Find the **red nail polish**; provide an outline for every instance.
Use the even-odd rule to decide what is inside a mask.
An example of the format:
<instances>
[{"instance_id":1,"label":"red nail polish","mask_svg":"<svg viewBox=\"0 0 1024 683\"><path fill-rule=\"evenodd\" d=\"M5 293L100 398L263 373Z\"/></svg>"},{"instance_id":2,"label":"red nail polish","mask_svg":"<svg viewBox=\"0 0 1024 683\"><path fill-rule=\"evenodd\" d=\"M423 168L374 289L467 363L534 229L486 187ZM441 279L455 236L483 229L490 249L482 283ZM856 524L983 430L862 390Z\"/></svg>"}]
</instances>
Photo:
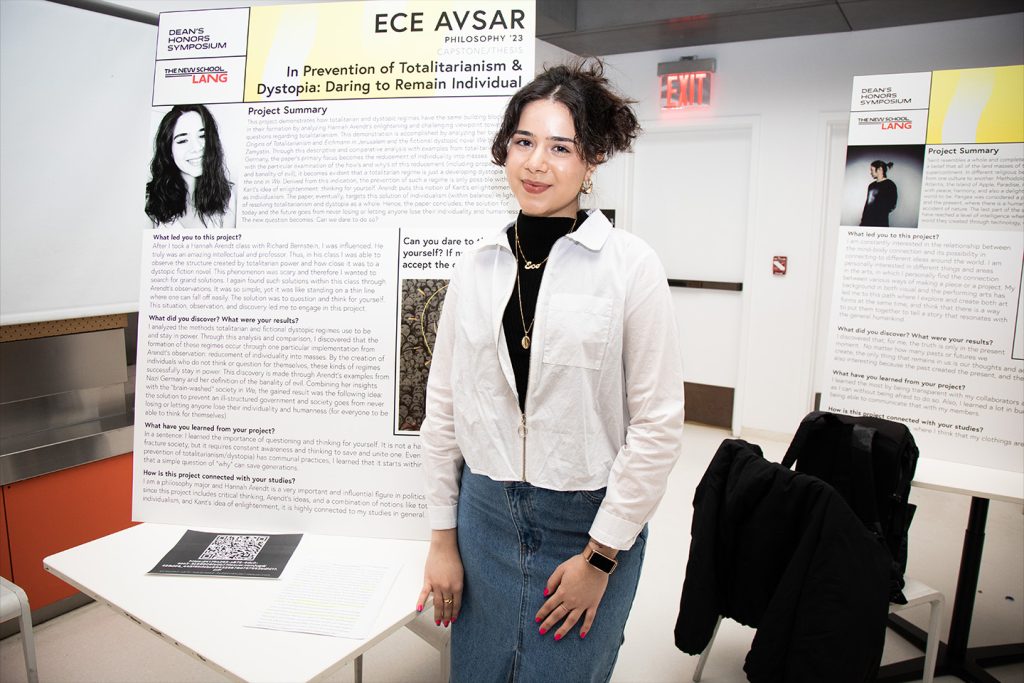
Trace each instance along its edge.
<instances>
[{"instance_id":1,"label":"red nail polish","mask_svg":"<svg viewBox=\"0 0 1024 683\"><path fill-rule=\"evenodd\" d=\"M424 605L420 604L418 605L417 606L417 612L422 612L423 608L423 606Z\"/></svg>"},{"instance_id":2,"label":"red nail polish","mask_svg":"<svg viewBox=\"0 0 1024 683\"><path fill-rule=\"evenodd\" d=\"M458 617L452 617L451 622L453 625L456 622L457 618Z\"/></svg>"},{"instance_id":3,"label":"red nail polish","mask_svg":"<svg viewBox=\"0 0 1024 683\"><path fill-rule=\"evenodd\" d=\"M448 627L450 623L449 621L445 621L444 623L444 627L446 628Z\"/></svg>"},{"instance_id":4,"label":"red nail polish","mask_svg":"<svg viewBox=\"0 0 1024 683\"><path fill-rule=\"evenodd\" d=\"M554 637L555 640L558 641L562 638L562 634L556 634Z\"/></svg>"},{"instance_id":5,"label":"red nail polish","mask_svg":"<svg viewBox=\"0 0 1024 683\"><path fill-rule=\"evenodd\" d=\"M547 588L545 588L543 593L546 598L549 594L549 589Z\"/></svg>"},{"instance_id":6,"label":"red nail polish","mask_svg":"<svg viewBox=\"0 0 1024 683\"><path fill-rule=\"evenodd\" d=\"M542 621L540 617L536 617L535 620L536 623L540 623Z\"/></svg>"},{"instance_id":7,"label":"red nail polish","mask_svg":"<svg viewBox=\"0 0 1024 683\"><path fill-rule=\"evenodd\" d=\"M440 626L441 622L440 620L435 620L435 625Z\"/></svg>"},{"instance_id":8,"label":"red nail polish","mask_svg":"<svg viewBox=\"0 0 1024 683\"><path fill-rule=\"evenodd\" d=\"M582 632L581 630L580 637L582 639L584 639L586 636L586 632Z\"/></svg>"},{"instance_id":9,"label":"red nail polish","mask_svg":"<svg viewBox=\"0 0 1024 683\"><path fill-rule=\"evenodd\" d=\"M547 631L546 629L542 628L539 631L540 635L545 635Z\"/></svg>"}]
</instances>

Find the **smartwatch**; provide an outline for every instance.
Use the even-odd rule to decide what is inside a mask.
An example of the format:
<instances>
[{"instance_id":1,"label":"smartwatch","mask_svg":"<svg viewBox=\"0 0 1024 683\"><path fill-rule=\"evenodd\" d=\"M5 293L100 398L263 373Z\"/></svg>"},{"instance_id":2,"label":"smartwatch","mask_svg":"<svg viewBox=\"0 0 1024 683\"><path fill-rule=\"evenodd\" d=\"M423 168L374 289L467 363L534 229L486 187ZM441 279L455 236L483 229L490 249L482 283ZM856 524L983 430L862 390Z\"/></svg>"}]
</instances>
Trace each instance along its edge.
<instances>
[{"instance_id":1,"label":"smartwatch","mask_svg":"<svg viewBox=\"0 0 1024 683\"><path fill-rule=\"evenodd\" d=\"M584 552L584 558L590 565L610 576L615 570L619 561L615 559L602 554L591 546L588 545Z\"/></svg>"}]
</instances>

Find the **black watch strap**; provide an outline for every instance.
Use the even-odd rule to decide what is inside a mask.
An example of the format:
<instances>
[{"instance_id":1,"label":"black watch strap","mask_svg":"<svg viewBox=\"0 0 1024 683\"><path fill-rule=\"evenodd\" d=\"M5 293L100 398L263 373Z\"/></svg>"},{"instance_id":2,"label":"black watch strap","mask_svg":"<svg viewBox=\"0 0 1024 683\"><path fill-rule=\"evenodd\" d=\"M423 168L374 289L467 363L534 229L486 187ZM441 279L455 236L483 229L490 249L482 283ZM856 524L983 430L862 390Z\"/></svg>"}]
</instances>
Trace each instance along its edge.
<instances>
[{"instance_id":1,"label":"black watch strap","mask_svg":"<svg viewBox=\"0 0 1024 683\"><path fill-rule=\"evenodd\" d=\"M589 545L584 553L584 558L590 565L603 572L610 575L615 571L618 563L616 559L604 555Z\"/></svg>"}]
</instances>

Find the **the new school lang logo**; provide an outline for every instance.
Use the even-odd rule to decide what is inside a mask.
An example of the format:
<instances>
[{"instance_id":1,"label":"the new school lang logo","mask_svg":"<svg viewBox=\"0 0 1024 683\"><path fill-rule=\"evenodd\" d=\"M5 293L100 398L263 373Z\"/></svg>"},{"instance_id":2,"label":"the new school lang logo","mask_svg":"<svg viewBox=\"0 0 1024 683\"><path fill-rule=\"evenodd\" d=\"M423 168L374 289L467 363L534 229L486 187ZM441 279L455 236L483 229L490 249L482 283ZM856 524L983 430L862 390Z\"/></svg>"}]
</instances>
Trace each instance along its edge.
<instances>
[{"instance_id":1,"label":"the new school lang logo","mask_svg":"<svg viewBox=\"0 0 1024 683\"><path fill-rule=\"evenodd\" d=\"M168 66L164 68L164 78L185 78L189 84L212 84L229 82L229 70L221 63L215 63L204 65Z\"/></svg>"},{"instance_id":2,"label":"the new school lang logo","mask_svg":"<svg viewBox=\"0 0 1024 683\"><path fill-rule=\"evenodd\" d=\"M174 104L241 102L244 85L245 59L249 17L249 8L175 12L160 14L153 102L154 106Z\"/></svg>"},{"instance_id":3,"label":"the new school lang logo","mask_svg":"<svg viewBox=\"0 0 1024 683\"><path fill-rule=\"evenodd\" d=\"M230 103L241 102L244 85L245 57L208 60L197 59L183 60L165 60L156 63L153 105Z\"/></svg>"}]
</instances>

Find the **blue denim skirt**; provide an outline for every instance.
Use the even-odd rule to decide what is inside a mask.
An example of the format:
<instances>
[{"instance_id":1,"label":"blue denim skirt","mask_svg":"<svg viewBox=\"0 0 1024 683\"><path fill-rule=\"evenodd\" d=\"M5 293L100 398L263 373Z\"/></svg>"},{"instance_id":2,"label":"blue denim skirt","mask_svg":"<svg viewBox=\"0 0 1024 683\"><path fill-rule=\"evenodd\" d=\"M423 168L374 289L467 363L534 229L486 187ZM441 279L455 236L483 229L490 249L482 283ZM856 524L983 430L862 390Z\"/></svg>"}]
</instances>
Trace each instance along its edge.
<instances>
[{"instance_id":1,"label":"blue denim skirt","mask_svg":"<svg viewBox=\"0 0 1024 683\"><path fill-rule=\"evenodd\" d=\"M618 553L618 567L611 576L592 627L584 640L579 637L580 621L561 641L554 641L554 629L542 637L534 616L544 602L545 584L558 565L584 549L589 537L589 530L604 495L604 490L560 492L539 488L524 482L497 482L463 468L458 509L458 542L465 575L461 612L451 628L451 681L458 683L493 683L554 681L603 683L609 680L622 642L625 623L634 599L647 539L646 525L631 550Z\"/></svg>"}]
</instances>

